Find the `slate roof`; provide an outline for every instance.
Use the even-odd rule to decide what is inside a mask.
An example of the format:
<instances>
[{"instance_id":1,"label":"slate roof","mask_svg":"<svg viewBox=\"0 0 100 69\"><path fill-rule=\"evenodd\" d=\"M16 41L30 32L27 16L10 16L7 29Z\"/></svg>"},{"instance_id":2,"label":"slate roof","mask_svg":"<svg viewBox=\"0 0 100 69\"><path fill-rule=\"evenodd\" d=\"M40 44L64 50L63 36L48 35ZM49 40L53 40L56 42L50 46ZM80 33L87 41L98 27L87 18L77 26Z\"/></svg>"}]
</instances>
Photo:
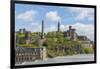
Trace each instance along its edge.
<instances>
[{"instance_id":1,"label":"slate roof","mask_svg":"<svg viewBox=\"0 0 100 69\"><path fill-rule=\"evenodd\" d=\"M19 46L15 48L15 51L18 52L28 52L26 53L30 52L33 52L34 50L34 48L27 48Z\"/></svg>"},{"instance_id":2,"label":"slate roof","mask_svg":"<svg viewBox=\"0 0 100 69\"><path fill-rule=\"evenodd\" d=\"M15 48L15 51L20 53L24 52L28 53L33 52L39 52L42 48L42 46L40 50L40 48L36 48L28 47L30 48L19 46Z\"/></svg>"}]
</instances>

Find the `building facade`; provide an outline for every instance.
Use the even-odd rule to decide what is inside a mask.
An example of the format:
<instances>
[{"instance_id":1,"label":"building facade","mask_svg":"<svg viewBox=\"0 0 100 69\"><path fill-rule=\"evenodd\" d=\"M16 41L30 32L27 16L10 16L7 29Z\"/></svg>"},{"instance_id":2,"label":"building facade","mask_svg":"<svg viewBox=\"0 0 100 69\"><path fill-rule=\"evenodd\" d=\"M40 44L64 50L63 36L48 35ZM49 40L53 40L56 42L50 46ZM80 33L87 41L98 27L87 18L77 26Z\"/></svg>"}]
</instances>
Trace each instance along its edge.
<instances>
[{"instance_id":1,"label":"building facade","mask_svg":"<svg viewBox=\"0 0 100 69\"><path fill-rule=\"evenodd\" d=\"M32 62L39 59L44 60L46 59L46 48L45 47L37 48L28 47L28 48L20 46L18 47L16 47L15 50L15 62L16 64L20 64L24 62Z\"/></svg>"},{"instance_id":2,"label":"building facade","mask_svg":"<svg viewBox=\"0 0 100 69\"><path fill-rule=\"evenodd\" d=\"M77 36L76 29L73 29L72 26L69 26L69 30L65 31L64 33L64 37L66 37L70 40L74 40L74 42L77 38Z\"/></svg>"}]
</instances>

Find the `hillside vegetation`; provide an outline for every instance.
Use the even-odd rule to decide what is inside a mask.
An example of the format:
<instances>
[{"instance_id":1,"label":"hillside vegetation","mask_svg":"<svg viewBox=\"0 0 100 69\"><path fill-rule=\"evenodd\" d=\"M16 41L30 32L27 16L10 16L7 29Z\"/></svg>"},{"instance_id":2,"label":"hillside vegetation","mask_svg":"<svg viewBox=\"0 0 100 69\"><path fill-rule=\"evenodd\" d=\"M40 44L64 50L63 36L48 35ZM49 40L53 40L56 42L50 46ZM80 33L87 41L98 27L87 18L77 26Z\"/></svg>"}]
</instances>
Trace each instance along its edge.
<instances>
[{"instance_id":1,"label":"hillside vegetation","mask_svg":"<svg viewBox=\"0 0 100 69\"><path fill-rule=\"evenodd\" d=\"M35 32L33 33L28 34L28 36L30 39L29 43L26 43L26 39L25 34L21 33L19 33L15 36L17 37L16 46L32 47L42 47L42 46L46 47L47 51L48 58L50 56L54 57L59 56L73 55L76 54L88 54L93 53L93 48L87 48L89 47L85 48L83 44L79 42L81 40L77 39L76 41L70 40L68 38L64 37L63 32L52 32L44 33L44 37L45 38L41 39L41 33L39 32ZM40 41L43 40L45 41Z\"/></svg>"}]
</instances>

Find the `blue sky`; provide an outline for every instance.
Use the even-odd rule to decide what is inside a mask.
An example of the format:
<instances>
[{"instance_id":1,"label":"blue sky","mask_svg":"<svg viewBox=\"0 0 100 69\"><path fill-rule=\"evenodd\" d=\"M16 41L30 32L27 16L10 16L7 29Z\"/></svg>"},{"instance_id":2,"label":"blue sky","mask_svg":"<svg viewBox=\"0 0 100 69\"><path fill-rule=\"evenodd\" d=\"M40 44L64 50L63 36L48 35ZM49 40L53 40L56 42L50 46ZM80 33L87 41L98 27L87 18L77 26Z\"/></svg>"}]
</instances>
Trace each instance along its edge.
<instances>
[{"instance_id":1,"label":"blue sky","mask_svg":"<svg viewBox=\"0 0 100 69\"><path fill-rule=\"evenodd\" d=\"M45 30L44 30L45 32L56 31L57 29L57 23L60 22L60 29L61 31L65 31L68 30L69 25L70 25L74 28L75 28L77 33L80 35L85 35L92 40L94 39L94 9L92 8L84 8L76 7L72 7L52 6L38 5L34 5L20 4L16 4L15 7L15 30L17 31L21 28L25 28L30 31L34 32L41 31L41 23L43 19L44 21L44 23L45 27L44 25Z\"/></svg>"}]
</instances>

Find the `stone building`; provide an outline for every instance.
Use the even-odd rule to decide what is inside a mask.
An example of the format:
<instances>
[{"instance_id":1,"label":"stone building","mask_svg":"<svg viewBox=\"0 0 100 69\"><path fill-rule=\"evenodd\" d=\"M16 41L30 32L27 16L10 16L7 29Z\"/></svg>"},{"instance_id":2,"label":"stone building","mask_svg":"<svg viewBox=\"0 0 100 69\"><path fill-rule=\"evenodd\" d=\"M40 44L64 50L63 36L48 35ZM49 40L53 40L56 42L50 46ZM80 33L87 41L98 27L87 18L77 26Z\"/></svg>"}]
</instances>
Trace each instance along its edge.
<instances>
[{"instance_id":1,"label":"stone building","mask_svg":"<svg viewBox=\"0 0 100 69\"><path fill-rule=\"evenodd\" d=\"M84 41L91 41L85 36L78 36L78 39Z\"/></svg>"},{"instance_id":2,"label":"stone building","mask_svg":"<svg viewBox=\"0 0 100 69\"><path fill-rule=\"evenodd\" d=\"M29 32L31 31L27 31L24 27L23 29L18 29L20 30L16 32L19 33L23 33L26 34L24 33Z\"/></svg>"},{"instance_id":3,"label":"stone building","mask_svg":"<svg viewBox=\"0 0 100 69\"><path fill-rule=\"evenodd\" d=\"M25 34L25 42L26 44L30 44L31 42L30 32L28 31L26 31Z\"/></svg>"},{"instance_id":4,"label":"stone building","mask_svg":"<svg viewBox=\"0 0 100 69\"><path fill-rule=\"evenodd\" d=\"M64 37L66 37L70 40L76 40L77 39L77 35L76 31L75 33L76 29L73 29L72 26L69 26L69 30L65 31L64 33Z\"/></svg>"},{"instance_id":5,"label":"stone building","mask_svg":"<svg viewBox=\"0 0 100 69\"><path fill-rule=\"evenodd\" d=\"M21 39L25 41L23 42L27 44L31 43L31 39L30 34L31 32L26 30L25 28L23 29L18 29L20 30L15 33L15 37L16 43L20 43L20 38L16 35L19 34L23 34L26 35L22 38Z\"/></svg>"},{"instance_id":6,"label":"stone building","mask_svg":"<svg viewBox=\"0 0 100 69\"><path fill-rule=\"evenodd\" d=\"M30 62L40 59L44 60L45 58L46 60L46 48L45 47L37 48L28 47L28 48L20 46L18 47L16 47L15 50L15 62L16 64L20 64L24 62Z\"/></svg>"}]
</instances>

